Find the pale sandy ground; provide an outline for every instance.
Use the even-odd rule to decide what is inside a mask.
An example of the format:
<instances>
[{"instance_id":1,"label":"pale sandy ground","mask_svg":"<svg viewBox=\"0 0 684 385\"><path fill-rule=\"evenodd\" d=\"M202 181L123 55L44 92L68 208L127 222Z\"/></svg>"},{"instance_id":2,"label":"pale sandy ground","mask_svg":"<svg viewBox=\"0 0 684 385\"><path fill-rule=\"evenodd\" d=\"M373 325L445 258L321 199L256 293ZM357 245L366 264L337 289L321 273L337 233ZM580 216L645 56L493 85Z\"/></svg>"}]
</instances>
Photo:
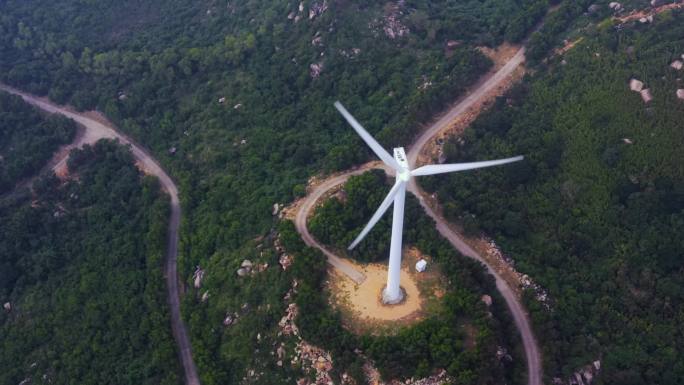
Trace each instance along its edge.
<instances>
[{"instance_id":1,"label":"pale sandy ground","mask_svg":"<svg viewBox=\"0 0 684 385\"><path fill-rule=\"evenodd\" d=\"M421 255L416 248L407 248L404 252L401 275L401 286L406 295L404 301L395 305L384 305L381 300L381 293L386 284L387 276L387 263L360 264L346 259L346 261L365 274L366 279L360 284L334 269L329 269L329 277L326 290L331 294L331 302L342 311L344 321L348 328L358 333L373 332L379 332L390 326L407 325L424 319L427 313L438 310L439 299L444 295L443 278L436 265L432 264L429 256ZM421 258L428 260L428 267L425 272L419 273L415 271L415 262Z\"/></svg>"}]
</instances>

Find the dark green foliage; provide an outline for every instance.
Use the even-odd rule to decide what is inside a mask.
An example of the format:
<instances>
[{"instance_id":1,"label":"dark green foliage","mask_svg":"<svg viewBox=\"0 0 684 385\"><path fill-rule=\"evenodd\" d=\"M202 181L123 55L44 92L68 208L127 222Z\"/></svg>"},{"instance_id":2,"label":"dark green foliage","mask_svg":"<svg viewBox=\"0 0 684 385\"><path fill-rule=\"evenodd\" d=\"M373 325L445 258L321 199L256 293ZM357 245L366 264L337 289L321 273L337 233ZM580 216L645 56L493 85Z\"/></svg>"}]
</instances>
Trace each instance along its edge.
<instances>
[{"instance_id":1,"label":"dark green foliage","mask_svg":"<svg viewBox=\"0 0 684 385\"><path fill-rule=\"evenodd\" d=\"M0 384L17 384L28 378L33 383L75 384L178 384L180 375L165 299L165 285L162 272L169 204L155 179L145 177L135 168L128 150L111 142L103 141L72 154L81 161L71 163L70 171L80 177L63 185L52 175L36 181L34 201L4 202L0 208L0 302L11 301L13 308L11 312L0 311Z\"/></svg>"},{"instance_id":2,"label":"dark green foliage","mask_svg":"<svg viewBox=\"0 0 684 385\"><path fill-rule=\"evenodd\" d=\"M494 236L522 273L527 273L550 292L552 311L545 311L530 294L527 303L533 315L549 375L564 376L594 360L602 359L602 372L595 384L678 384L684 376L681 349L684 343L681 325L684 320L684 265L682 261L684 222L684 169L681 156L684 145L684 103L675 97L675 90L681 87L680 74L668 67L669 63L684 52L684 16L678 12L659 15L650 26L629 26L621 30L605 29L571 50L564 58L568 64L550 63L550 68L525 82L481 117L465 132L465 145L455 143L449 161L495 158L521 153L527 157L524 163L476 172L457 174L428 180L424 186L437 193L451 219L459 220L474 213L477 223L488 234ZM645 81L655 98L648 106L627 85L632 76Z\"/></svg>"},{"instance_id":3,"label":"dark green foliage","mask_svg":"<svg viewBox=\"0 0 684 385\"><path fill-rule=\"evenodd\" d=\"M21 179L37 174L59 146L70 142L76 131L75 123L65 118L52 116L48 117L43 116L17 96L13 96L0 91L0 194L12 189Z\"/></svg>"}]
</instances>

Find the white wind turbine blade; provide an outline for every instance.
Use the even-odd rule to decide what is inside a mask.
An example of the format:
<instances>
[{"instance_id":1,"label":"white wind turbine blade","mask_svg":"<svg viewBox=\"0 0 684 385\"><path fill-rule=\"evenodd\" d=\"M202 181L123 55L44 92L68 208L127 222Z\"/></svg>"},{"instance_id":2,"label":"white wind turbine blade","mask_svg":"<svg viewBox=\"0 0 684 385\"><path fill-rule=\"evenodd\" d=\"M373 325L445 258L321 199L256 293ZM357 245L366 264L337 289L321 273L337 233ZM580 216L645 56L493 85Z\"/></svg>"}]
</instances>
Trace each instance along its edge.
<instances>
[{"instance_id":1,"label":"white wind turbine blade","mask_svg":"<svg viewBox=\"0 0 684 385\"><path fill-rule=\"evenodd\" d=\"M421 176L430 175L460 171L482 168L500 165L519 161L525 158L522 156L515 156L517 157L488 161L465 163L448 164L438 165L429 165L423 166L411 171L411 176Z\"/></svg>"},{"instance_id":2,"label":"white wind turbine blade","mask_svg":"<svg viewBox=\"0 0 684 385\"><path fill-rule=\"evenodd\" d=\"M337 109L373 151L385 164L397 171L401 171L402 169L393 157L376 141L344 107L338 100L333 104Z\"/></svg>"},{"instance_id":3,"label":"white wind turbine blade","mask_svg":"<svg viewBox=\"0 0 684 385\"><path fill-rule=\"evenodd\" d=\"M406 182L398 180L397 181L392 188L362 231L350 245L347 250L350 250L357 246L365 237L368 233L380 219L387 210L392 203L397 193L399 192L401 185Z\"/></svg>"}]
</instances>

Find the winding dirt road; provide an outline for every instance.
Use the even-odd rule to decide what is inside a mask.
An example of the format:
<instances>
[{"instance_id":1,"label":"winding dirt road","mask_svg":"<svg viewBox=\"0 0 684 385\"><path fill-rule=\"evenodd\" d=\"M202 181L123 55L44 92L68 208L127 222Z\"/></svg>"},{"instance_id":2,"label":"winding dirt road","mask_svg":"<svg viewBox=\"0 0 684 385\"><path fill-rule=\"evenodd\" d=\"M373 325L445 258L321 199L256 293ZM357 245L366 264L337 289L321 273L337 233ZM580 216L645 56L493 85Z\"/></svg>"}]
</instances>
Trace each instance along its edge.
<instances>
[{"instance_id":1,"label":"winding dirt road","mask_svg":"<svg viewBox=\"0 0 684 385\"><path fill-rule=\"evenodd\" d=\"M316 204L326 192L339 185L345 183L352 175L359 175L373 168L382 168L382 164L378 162L370 162L355 169L327 179L310 191L297 210L295 221L295 227L302 237L304 241L308 246L318 248L326 255L328 263L333 266L339 271L346 275L358 284L360 284L366 279L365 275L344 259L337 256L317 241L310 233L307 226L308 215L312 212Z\"/></svg>"},{"instance_id":2,"label":"winding dirt road","mask_svg":"<svg viewBox=\"0 0 684 385\"><path fill-rule=\"evenodd\" d=\"M177 186L155 159L144 149L128 137L120 132L109 122L102 117L97 118L91 113L79 113L68 107L56 105L46 99L29 94L8 86L0 84L0 90L22 97L26 102L47 112L60 114L75 121L84 127L85 132L77 137L75 141L60 151L62 158L56 160L53 170L58 170L65 166L69 149L81 147L85 144L93 144L102 138L118 139L121 144L129 145L138 167L146 173L157 177L163 188L170 196L171 212L169 223L167 241L167 256L165 269L171 317L172 331L178 347L179 354L184 371L186 385L200 385L195 364L192 357L191 346L186 328L181 318L177 270L177 257L178 233L181 211Z\"/></svg>"},{"instance_id":3,"label":"winding dirt road","mask_svg":"<svg viewBox=\"0 0 684 385\"><path fill-rule=\"evenodd\" d=\"M521 337L526 356L528 379L528 385L542 385L542 365L539 348L530 324L529 318L521 302L516 296L514 291L498 273L472 248L467 244L455 230L450 227L449 223L428 204L425 198L426 193L417 185L414 179L410 181L408 190L415 195L426 212L436 223L436 229L462 254L483 263L495 278L497 288L506 302ZM467 111L508 78L525 60L523 47L498 71L486 75L474 85L472 91L457 101L437 120L418 136L411 146L407 156L411 168L416 168L419 155L430 140L448 128L457 117ZM320 249L327 257L329 263L356 281L361 273L343 259L336 256L313 238L307 227L308 216L318 201L331 189L343 183L351 176L360 174L372 168L383 168L387 173L388 169L378 162L370 162L353 170L330 177L314 187L298 206L295 221L295 226L307 245Z\"/></svg>"}]
</instances>

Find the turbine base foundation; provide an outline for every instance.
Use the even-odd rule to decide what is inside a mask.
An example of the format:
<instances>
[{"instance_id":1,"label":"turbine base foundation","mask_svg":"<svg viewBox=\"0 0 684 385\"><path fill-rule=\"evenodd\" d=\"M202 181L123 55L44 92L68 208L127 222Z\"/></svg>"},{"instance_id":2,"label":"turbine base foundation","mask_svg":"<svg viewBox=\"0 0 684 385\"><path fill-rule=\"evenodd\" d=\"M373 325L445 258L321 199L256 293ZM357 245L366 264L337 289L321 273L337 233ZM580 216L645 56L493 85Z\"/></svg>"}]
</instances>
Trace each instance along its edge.
<instances>
[{"instance_id":1,"label":"turbine base foundation","mask_svg":"<svg viewBox=\"0 0 684 385\"><path fill-rule=\"evenodd\" d=\"M401 287L400 286L399 295L395 298L393 298L387 295L386 290L386 286L382 291L382 303L385 305L396 305L402 303L405 299L406 295L405 290Z\"/></svg>"}]
</instances>

